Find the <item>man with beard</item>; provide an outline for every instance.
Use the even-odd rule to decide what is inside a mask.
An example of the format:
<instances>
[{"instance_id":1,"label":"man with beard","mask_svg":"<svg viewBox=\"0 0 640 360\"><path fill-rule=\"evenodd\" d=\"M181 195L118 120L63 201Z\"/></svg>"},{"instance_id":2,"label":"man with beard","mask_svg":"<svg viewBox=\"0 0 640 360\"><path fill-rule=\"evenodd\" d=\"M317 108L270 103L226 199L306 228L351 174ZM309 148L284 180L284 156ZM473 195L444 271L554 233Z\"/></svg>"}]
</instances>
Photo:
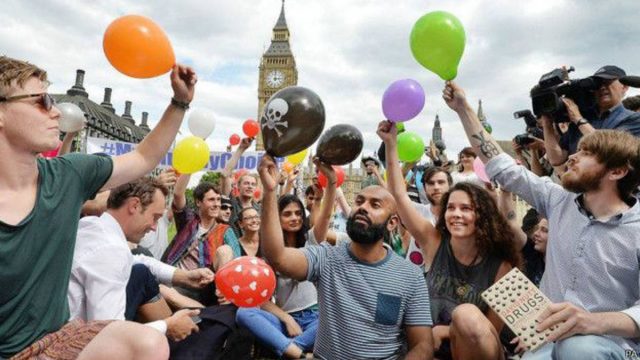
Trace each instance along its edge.
<instances>
[{"instance_id":1,"label":"man with beard","mask_svg":"<svg viewBox=\"0 0 640 360\"><path fill-rule=\"evenodd\" d=\"M433 352L428 292L421 271L413 265L405 261L383 245L383 240L398 224L395 201L387 190L375 185L362 189L356 197L347 225L347 232L352 241L332 246L326 243L301 249L284 246L283 234L276 209L277 165L271 157L267 155L261 160L259 171L265 191L263 202L261 237L264 254L277 272L294 279L314 281L317 285L320 314L319 327L313 354L320 359L350 359L361 358L396 359L403 356L407 359L431 359ZM329 180L329 186L335 186L335 177Z\"/></svg>"},{"instance_id":2,"label":"man with beard","mask_svg":"<svg viewBox=\"0 0 640 360\"><path fill-rule=\"evenodd\" d=\"M526 353L522 359L614 359L635 358L640 348L640 296L640 204L631 194L640 182L640 140L627 132L608 130L599 130L583 137L577 147L578 151L569 157L567 171L562 177L562 186L555 184L548 178L541 178L530 172L503 153L496 141L484 130L473 110L467 102L463 90L452 82L448 82L442 94L449 107L458 113L470 142L483 161L487 162L486 173L507 190L515 193L532 205L544 217L549 220L545 272L541 281L541 289L553 302L538 319L537 330L554 329L547 339L547 344L534 353Z\"/></svg>"}]
</instances>

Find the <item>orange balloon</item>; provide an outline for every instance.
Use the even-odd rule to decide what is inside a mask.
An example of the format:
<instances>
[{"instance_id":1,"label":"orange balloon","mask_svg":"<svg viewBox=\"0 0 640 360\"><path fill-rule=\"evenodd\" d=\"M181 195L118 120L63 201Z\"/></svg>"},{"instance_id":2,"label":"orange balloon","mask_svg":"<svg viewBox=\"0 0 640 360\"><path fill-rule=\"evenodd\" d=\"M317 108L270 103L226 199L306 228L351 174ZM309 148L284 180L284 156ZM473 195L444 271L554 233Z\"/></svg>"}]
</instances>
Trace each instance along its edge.
<instances>
[{"instance_id":1,"label":"orange balloon","mask_svg":"<svg viewBox=\"0 0 640 360\"><path fill-rule=\"evenodd\" d=\"M103 48L106 56L113 67L126 75L136 78L149 78L161 75L171 70L176 61L172 47L168 38L162 29L150 19L137 15L126 15L113 21L106 29L103 40Z\"/></svg>"},{"instance_id":2,"label":"orange balloon","mask_svg":"<svg viewBox=\"0 0 640 360\"><path fill-rule=\"evenodd\" d=\"M290 174L292 173L294 169L294 165L292 163L285 161L282 166L282 169L286 172Z\"/></svg>"}]
</instances>

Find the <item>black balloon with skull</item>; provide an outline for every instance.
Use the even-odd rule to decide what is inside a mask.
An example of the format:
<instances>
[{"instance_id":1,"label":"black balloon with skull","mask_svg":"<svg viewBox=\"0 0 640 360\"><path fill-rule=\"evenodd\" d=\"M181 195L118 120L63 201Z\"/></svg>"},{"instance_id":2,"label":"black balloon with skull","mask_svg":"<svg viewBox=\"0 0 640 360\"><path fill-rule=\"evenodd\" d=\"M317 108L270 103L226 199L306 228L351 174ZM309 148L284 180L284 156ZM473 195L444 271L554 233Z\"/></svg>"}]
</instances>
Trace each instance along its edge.
<instances>
[{"instance_id":1,"label":"black balloon with skull","mask_svg":"<svg viewBox=\"0 0 640 360\"><path fill-rule=\"evenodd\" d=\"M297 86L291 86L283 89L274 94L267 102L260 120L261 131L266 152L272 156L281 157L294 154L308 148L316 141L323 131L325 122L325 110L322 102L316 93L309 89Z\"/></svg>"},{"instance_id":2,"label":"black balloon with skull","mask_svg":"<svg viewBox=\"0 0 640 360\"><path fill-rule=\"evenodd\" d=\"M358 129L351 125L345 124L340 124L332 127L322 134L319 141L317 149L317 155L321 161L325 162L332 165L344 165L350 163L359 156L363 148L363 138L361 133Z\"/></svg>"}]
</instances>

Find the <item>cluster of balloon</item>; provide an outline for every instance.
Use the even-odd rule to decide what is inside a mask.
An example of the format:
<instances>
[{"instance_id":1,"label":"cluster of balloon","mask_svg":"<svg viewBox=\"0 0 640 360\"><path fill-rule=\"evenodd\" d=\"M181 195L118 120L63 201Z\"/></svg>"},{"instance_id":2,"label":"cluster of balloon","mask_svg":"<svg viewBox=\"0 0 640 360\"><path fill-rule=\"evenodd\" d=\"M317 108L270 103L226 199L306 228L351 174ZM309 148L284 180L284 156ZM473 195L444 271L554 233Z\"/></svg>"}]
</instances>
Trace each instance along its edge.
<instances>
[{"instance_id":1,"label":"cluster of balloon","mask_svg":"<svg viewBox=\"0 0 640 360\"><path fill-rule=\"evenodd\" d=\"M235 134L232 134L229 139L229 143L234 146L239 144L241 140L239 135Z\"/></svg>"},{"instance_id":2,"label":"cluster of balloon","mask_svg":"<svg viewBox=\"0 0 640 360\"><path fill-rule=\"evenodd\" d=\"M464 28L459 20L453 15L447 12L441 11L436 11L425 14L415 23L410 35L410 47L413 55L417 62L429 70L441 77L444 81L453 80L457 75L458 68L464 49L466 40Z\"/></svg>"},{"instance_id":3,"label":"cluster of balloon","mask_svg":"<svg viewBox=\"0 0 640 360\"><path fill-rule=\"evenodd\" d=\"M274 292L276 283L275 275L273 269L263 260L256 257L244 256L232 260L217 271L215 279L216 286L224 296L227 299L239 307L256 307L269 300Z\"/></svg>"},{"instance_id":4,"label":"cluster of balloon","mask_svg":"<svg viewBox=\"0 0 640 360\"><path fill-rule=\"evenodd\" d=\"M340 124L332 127L323 133L319 141L316 151L320 160L331 165L344 165L349 163L356 159L361 153L363 146L363 138L361 133L358 129L351 125L345 124Z\"/></svg>"},{"instance_id":5,"label":"cluster of balloon","mask_svg":"<svg viewBox=\"0 0 640 360\"><path fill-rule=\"evenodd\" d=\"M173 156L173 167L179 172L183 174L191 174L200 170L208 163L210 151L208 145L202 138L195 136L189 136L178 142L174 149Z\"/></svg>"},{"instance_id":6,"label":"cluster of balloon","mask_svg":"<svg viewBox=\"0 0 640 360\"><path fill-rule=\"evenodd\" d=\"M286 162L288 162L292 164L293 165L298 165L302 163L306 157L307 153L308 153L308 149L305 149L301 151L292 155L287 156L286 158Z\"/></svg>"},{"instance_id":7,"label":"cluster of balloon","mask_svg":"<svg viewBox=\"0 0 640 360\"><path fill-rule=\"evenodd\" d=\"M190 112L188 123L189 128L192 134L203 139L205 139L211 135L215 128L215 117L212 111L201 109L195 109Z\"/></svg>"},{"instance_id":8,"label":"cluster of balloon","mask_svg":"<svg viewBox=\"0 0 640 360\"><path fill-rule=\"evenodd\" d=\"M398 135L397 139L397 143L398 155L399 159L404 162L413 162L417 161L422 157L424 150L424 143L421 137L417 133L409 131L406 131Z\"/></svg>"},{"instance_id":9,"label":"cluster of balloon","mask_svg":"<svg viewBox=\"0 0 640 360\"><path fill-rule=\"evenodd\" d=\"M83 111L75 104L71 103L62 103L55 105L61 113L59 121L59 127L60 131L67 132L76 132L80 130L84 127L85 121L85 115Z\"/></svg>"},{"instance_id":10,"label":"cluster of balloon","mask_svg":"<svg viewBox=\"0 0 640 360\"><path fill-rule=\"evenodd\" d=\"M345 176L344 170L339 166L332 165L332 167L336 174L336 187L340 187L344 182ZM328 180L325 175L321 172L319 172L318 175L318 183L322 188L326 188L328 184Z\"/></svg>"},{"instance_id":11,"label":"cluster of balloon","mask_svg":"<svg viewBox=\"0 0 640 360\"><path fill-rule=\"evenodd\" d=\"M325 119L325 111L323 103L317 94L309 89L297 86L289 86L275 93L267 102L260 120L264 147L267 153L276 157L282 157L298 153L310 147L318 138L324 129Z\"/></svg>"},{"instance_id":12,"label":"cluster of balloon","mask_svg":"<svg viewBox=\"0 0 640 360\"><path fill-rule=\"evenodd\" d=\"M176 61L173 49L168 38L162 29L150 19L137 15L127 15L114 20L106 29L103 39L103 47L106 57L114 68L126 75L136 78L149 78L161 75L171 70Z\"/></svg>"},{"instance_id":13,"label":"cluster of balloon","mask_svg":"<svg viewBox=\"0 0 640 360\"><path fill-rule=\"evenodd\" d=\"M477 156L474 160L473 165L473 169L479 179L486 183L490 183L490 179L486 173L485 166L481 159Z\"/></svg>"},{"instance_id":14,"label":"cluster of balloon","mask_svg":"<svg viewBox=\"0 0 640 360\"><path fill-rule=\"evenodd\" d=\"M243 124L242 128L245 135L250 138L254 138L255 137L259 134L260 130L259 124L255 120L251 119L247 119Z\"/></svg>"},{"instance_id":15,"label":"cluster of balloon","mask_svg":"<svg viewBox=\"0 0 640 360\"><path fill-rule=\"evenodd\" d=\"M422 110L425 103L425 94L423 89L417 81L410 79L404 79L393 82L386 90L382 99L382 107L385 118L392 122L402 122L415 118Z\"/></svg>"}]
</instances>

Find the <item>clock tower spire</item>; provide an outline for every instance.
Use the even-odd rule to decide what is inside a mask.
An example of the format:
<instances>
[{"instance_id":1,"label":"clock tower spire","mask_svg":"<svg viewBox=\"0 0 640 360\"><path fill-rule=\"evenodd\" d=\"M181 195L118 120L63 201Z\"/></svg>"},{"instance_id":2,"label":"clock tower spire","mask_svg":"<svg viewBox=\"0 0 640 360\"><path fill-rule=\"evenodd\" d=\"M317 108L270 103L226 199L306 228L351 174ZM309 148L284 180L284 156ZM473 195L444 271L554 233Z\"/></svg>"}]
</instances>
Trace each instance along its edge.
<instances>
[{"instance_id":1,"label":"clock tower spire","mask_svg":"<svg viewBox=\"0 0 640 360\"><path fill-rule=\"evenodd\" d=\"M259 71L258 94L258 111L257 120L260 121L265 104L274 93L285 87L297 84L298 75L294 56L293 56L289 42L290 35L285 16L285 1L282 0L282 4L280 14L272 31L272 37L270 46L263 54L260 62ZM261 133L258 137L256 147L257 150L264 150Z\"/></svg>"}]
</instances>

